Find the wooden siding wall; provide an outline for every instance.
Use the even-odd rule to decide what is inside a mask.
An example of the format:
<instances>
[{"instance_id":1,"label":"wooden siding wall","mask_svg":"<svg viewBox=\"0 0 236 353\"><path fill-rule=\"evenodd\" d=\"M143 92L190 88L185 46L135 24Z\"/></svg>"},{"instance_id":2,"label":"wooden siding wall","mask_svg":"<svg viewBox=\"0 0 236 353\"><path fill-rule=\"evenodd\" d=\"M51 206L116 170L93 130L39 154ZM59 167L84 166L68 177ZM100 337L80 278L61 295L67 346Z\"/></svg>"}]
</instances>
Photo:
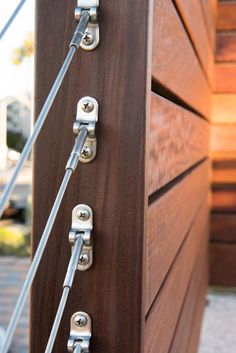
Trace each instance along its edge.
<instances>
[{"instance_id":1,"label":"wooden siding wall","mask_svg":"<svg viewBox=\"0 0 236 353\"><path fill-rule=\"evenodd\" d=\"M149 167L148 184L149 200L146 243L144 260L145 276L144 311L145 316L144 353L195 353L197 349L201 321L208 279L209 187L209 148L212 84L214 57L216 11L217 5L216 1L182 0L154 0L152 68L152 85L149 142Z\"/></svg>"},{"instance_id":2,"label":"wooden siding wall","mask_svg":"<svg viewBox=\"0 0 236 353\"><path fill-rule=\"evenodd\" d=\"M210 283L216 285L236 286L236 1L220 1L217 24L216 59L214 86L213 108L212 117L212 141L211 146L213 163L212 186L213 195L212 200L211 233L211 260Z\"/></svg>"},{"instance_id":3,"label":"wooden siding wall","mask_svg":"<svg viewBox=\"0 0 236 353\"><path fill-rule=\"evenodd\" d=\"M63 281L70 254L67 236L70 228L72 208L79 203L87 203L93 208L95 217L94 243L95 259L93 267L86 273L78 273L68 301L53 352L66 351L70 317L75 311L84 310L91 314L93 321L93 338L92 353L196 353L208 279L209 192L210 178L209 148L216 10L216 0L103 0L100 13L101 31L101 43L94 52L88 53L81 50L73 62L51 111L35 148L33 250L35 251L64 172L64 167L73 143L72 126L78 100L85 95L92 95L99 101L100 107L98 134L98 155L92 164L80 166L71 181L55 224L33 287L31 304L31 353L40 353L44 351L61 294ZM36 83L35 110L39 112L46 95L65 55L74 25L72 1L37 0ZM52 40L50 33L55 33L56 28L59 40Z\"/></svg>"}]
</instances>

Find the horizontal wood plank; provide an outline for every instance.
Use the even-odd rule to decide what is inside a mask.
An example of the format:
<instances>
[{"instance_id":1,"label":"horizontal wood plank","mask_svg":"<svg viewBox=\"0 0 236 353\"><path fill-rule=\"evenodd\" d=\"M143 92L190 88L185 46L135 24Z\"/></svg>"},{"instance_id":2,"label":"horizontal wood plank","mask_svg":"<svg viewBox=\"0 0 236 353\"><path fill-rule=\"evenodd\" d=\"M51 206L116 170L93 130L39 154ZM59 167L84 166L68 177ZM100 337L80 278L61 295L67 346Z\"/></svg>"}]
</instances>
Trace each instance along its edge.
<instances>
[{"instance_id":1,"label":"horizontal wood plank","mask_svg":"<svg viewBox=\"0 0 236 353\"><path fill-rule=\"evenodd\" d=\"M204 17L201 4L198 0L191 0L193 1L185 0L176 0L176 3L183 20L193 43L200 59L202 65L210 81L211 79L213 64L213 51L208 38L207 28ZM209 1L204 0L204 2L209 4L209 8L206 10L210 11L211 10ZM214 27L212 24L212 30Z\"/></svg>"},{"instance_id":2,"label":"horizontal wood plank","mask_svg":"<svg viewBox=\"0 0 236 353\"><path fill-rule=\"evenodd\" d=\"M211 119L213 123L236 123L236 94L215 94L214 96L213 94L212 109L212 119Z\"/></svg>"},{"instance_id":3,"label":"horizontal wood plank","mask_svg":"<svg viewBox=\"0 0 236 353\"><path fill-rule=\"evenodd\" d=\"M235 30L236 28L236 1L228 0L230 1L219 2L218 12L217 29L220 30Z\"/></svg>"},{"instance_id":4,"label":"horizontal wood plank","mask_svg":"<svg viewBox=\"0 0 236 353\"><path fill-rule=\"evenodd\" d=\"M210 227L211 240L212 242L231 243L235 243L236 245L236 214L220 214L218 213L214 214L214 212L211 216L211 229Z\"/></svg>"},{"instance_id":5,"label":"horizontal wood plank","mask_svg":"<svg viewBox=\"0 0 236 353\"><path fill-rule=\"evenodd\" d=\"M202 159L208 155L209 147L209 123L190 112L153 93L151 101L150 137L149 144L150 151L149 170L149 194L151 194L169 182Z\"/></svg>"},{"instance_id":6,"label":"horizontal wood plank","mask_svg":"<svg viewBox=\"0 0 236 353\"><path fill-rule=\"evenodd\" d=\"M150 205L148 212L148 221L146 259L146 275L145 298L145 311L148 311L152 303L166 276L169 269L174 260L177 253L203 201L208 193L209 183L209 162L205 161L171 189L155 202Z\"/></svg>"},{"instance_id":7,"label":"horizontal wood plank","mask_svg":"<svg viewBox=\"0 0 236 353\"><path fill-rule=\"evenodd\" d=\"M208 119L210 115L210 108L211 90L197 58L181 20L171 0L154 0L154 14L153 37L153 61L152 74L155 80L160 83L166 88L172 92Z\"/></svg>"},{"instance_id":8,"label":"horizontal wood plank","mask_svg":"<svg viewBox=\"0 0 236 353\"><path fill-rule=\"evenodd\" d=\"M206 303L206 294L207 288L209 284L209 255L208 257L209 251L209 244L207 244L208 252L208 253L205 260L205 270L203 274L202 275L202 280L200 284L198 285L202 288L197 301L197 305L192 323L192 329L188 344L188 347L186 353L198 353L199 349L199 343L201 336L201 331L203 319L204 311Z\"/></svg>"},{"instance_id":9,"label":"horizontal wood plank","mask_svg":"<svg viewBox=\"0 0 236 353\"><path fill-rule=\"evenodd\" d=\"M224 158L226 159L213 160L213 163L212 168L213 166L212 175L212 181L213 185L231 185L236 184L236 159L228 159Z\"/></svg>"},{"instance_id":10,"label":"horizontal wood plank","mask_svg":"<svg viewBox=\"0 0 236 353\"><path fill-rule=\"evenodd\" d=\"M212 243L210 246L210 285L227 286L236 286L236 244L232 244Z\"/></svg>"},{"instance_id":11,"label":"horizontal wood plank","mask_svg":"<svg viewBox=\"0 0 236 353\"><path fill-rule=\"evenodd\" d=\"M221 62L236 62L236 32L227 32L223 33L219 33L217 36L216 55L216 61Z\"/></svg>"},{"instance_id":12,"label":"horizontal wood plank","mask_svg":"<svg viewBox=\"0 0 236 353\"><path fill-rule=\"evenodd\" d=\"M236 124L214 124L213 126L212 124L211 135L211 150L213 153L217 152L232 153L236 151Z\"/></svg>"},{"instance_id":13,"label":"horizontal wood plank","mask_svg":"<svg viewBox=\"0 0 236 353\"><path fill-rule=\"evenodd\" d=\"M217 93L236 93L236 64L232 63L224 64L219 63L215 65L214 72L214 92Z\"/></svg>"},{"instance_id":14,"label":"horizontal wood plank","mask_svg":"<svg viewBox=\"0 0 236 353\"><path fill-rule=\"evenodd\" d=\"M206 242L204 242L205 247L202 252L198 257L193 273L191 277L190 283L184 303L178 322L175 333L175 335L170 348L169 353L185 353L189 352L190 347L195 348L199 345L195 342L199 340L199 335L203 311L206 299L205 300L208 282L208 246Z\"/></svg>"},{"instance_id":15,"label":"horizontal wood plank","mask_svg":"<svg viewBox=\"0 0 236 353\"><path fill-rule=\"evenodd\" d=\"M229 186L223 185L221 186L213 186L212 199L212 209L213 211L222 212L236 212L236 186Z\"/></svg>"},{"instance_id":16,"label":"horizontal wood plank","mask_svg":"<svg viewBox=\"0 0 236 353\"><path fill-rule=\"evenodd\" d=\"M145 329L145 339L146 337L144 352L147 353L168 353L178 321L180 311L183 304L193 269L200 251L205 247L208 241L208 205L206 201L195 219L194 223L184 244L173 265L169 274L164 283L158 296L157 297L147 318Z\"/></svg>"}]
</instances>

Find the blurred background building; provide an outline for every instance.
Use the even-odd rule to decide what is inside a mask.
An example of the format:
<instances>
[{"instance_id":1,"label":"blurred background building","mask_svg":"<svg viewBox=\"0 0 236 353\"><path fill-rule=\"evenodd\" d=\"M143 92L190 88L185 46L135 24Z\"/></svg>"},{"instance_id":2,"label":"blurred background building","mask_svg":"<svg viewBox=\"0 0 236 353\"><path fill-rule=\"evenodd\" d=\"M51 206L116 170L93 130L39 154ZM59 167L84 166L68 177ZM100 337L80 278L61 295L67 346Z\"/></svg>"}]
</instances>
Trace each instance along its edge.
<instances>
[{"instance_id":1,"label":"blurred background building","mask_svg":"<svg viewBox=\"0 0 236 353\"><path fill-rule=\"evenodd\" d=\"M27 0L14 22L0 42L0 168L0 194L8 181L26 141L30 134L32 125L32 104L34 73L34 42L33 38L34 26L34 0ZM0 222L0 346L8 323L24 279L29 267L30 246L31 202L32 164L30 158L27 162L18 180L5 212ZM11 347L11 353L28 353L29 308L27 303ZM0 30L20 1L12 0L0 4Z\"/></svg>"}]
</instances>

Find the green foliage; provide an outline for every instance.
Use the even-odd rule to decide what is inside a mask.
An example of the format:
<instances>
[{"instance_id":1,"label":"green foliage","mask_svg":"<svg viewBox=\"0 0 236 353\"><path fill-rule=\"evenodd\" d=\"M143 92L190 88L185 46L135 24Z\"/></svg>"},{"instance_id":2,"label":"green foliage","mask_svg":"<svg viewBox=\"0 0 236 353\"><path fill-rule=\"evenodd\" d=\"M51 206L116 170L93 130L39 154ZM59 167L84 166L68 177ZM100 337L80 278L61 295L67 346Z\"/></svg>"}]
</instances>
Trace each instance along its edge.
<instances>
[{"instance_id":1,"label":"green foliage","mask_svg":"<svg viewBox=\"0 0 236 353\"><path fill-rule=\"evenodd\" d=\"M19 230L5 227L0 227L0 255L12 255L21 257L25 257L30 255L30 231L25 234Z\"/></svg>"},{"instance_id":2,"label":"green foliage","mask_svg":"<svg viewBox=\"0 0 236 353\"><path fill-rule=\"evenodd\" d=\"M29 33L22 46L18 48L15 49L14 48L12 61L14 65L19 65L23 62L25 58L29 58L33 55L34 51L34 43L33 34L31 33Z\"/></svg>"},{"instance_id":3,"label":"green foliage","mask_svg":"<svg viewBox=\"0 0 236 353\"><path fill-rule=\"evenodd\" d=\"M25 144L26 140L23 136L23 135L19 133L15 133L8 131L7 136L7 143L8 147L15 150L16 151L20 152L22 151Z\"/></svg>"}]
</instances>

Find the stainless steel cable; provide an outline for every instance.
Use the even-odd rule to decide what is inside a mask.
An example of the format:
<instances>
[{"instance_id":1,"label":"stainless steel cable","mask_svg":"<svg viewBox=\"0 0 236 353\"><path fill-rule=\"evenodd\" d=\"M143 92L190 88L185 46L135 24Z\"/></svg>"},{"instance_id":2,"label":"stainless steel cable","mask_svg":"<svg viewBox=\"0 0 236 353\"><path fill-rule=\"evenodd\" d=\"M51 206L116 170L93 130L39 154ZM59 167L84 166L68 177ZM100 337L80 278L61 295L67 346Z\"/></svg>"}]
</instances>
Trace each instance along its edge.
<instances>
[{"instance_id":1,"label":"stainless steel cable","mask_svg":"<svg viewBox=\"0 0 236 353\"><path fill-rule=\"evenodd\" d=\"M83 127L80 131L78 137L77 137L66 167L66 171L58 193L49 216L47 223L45 227L40 241L32 262L28 273L19 297L16 304L15 308L10 320L6 333L2 348L1 353L7 353L10 347L13 336L18 322L25 304L31 286L42 257L58 212L64 195L68 185L71 176L76 167L87 136L88 132L87 128Z\"/></svg>"},{"instance_id":2,"label":"stainless steel cable","mask_svg":"<svg viewBox=\"0 0 236 353\"><path fill-rule=\"evenodd\" d=\"M45 353L51 353L53 348L58 331L59 327L68 297L71 288L74 280L75 273L77 269L78 263L81 255L84 242L82 236L79 236L75 244L70 261L68 268L63 286L63 291L59 306L57 312L46 348Z\"/></svg>"},{"instance_id":3,"label":"stainless steel cable","mask_svg":"<svg viewBox=\"0 0 236 353\"><path fill-rule=\"evenodd\" d=\"M14 187L18 176L22 169L25 162L28 157L33 146L36 141L48 114L57 94L69 67L74 55L80 44L82 40L89 21L89 12L85 11L82 15L79 23L78 24L70 44L70 48L67 56L52 87L50 92L38 117L31 135L27 141L22 152L9 182L6 186L1 197L0 202L0 218L4 211L5 206L9 199L11 193Z\"/></svg>"},{"instance_id":4,"label":"stainless steel cable","mask_svg":"<svg viewBox=\"0 0 236 353\"><path fill-rule=\"evenodd\" d=\"M1 40L13 22L23 6L26 1L27 0L21 0L15 9L12 14L9 18L4 26L0 32L0 40Z\"/></svg>"},{"instance_id":5,"label":"stainless steel cable","mask_svg":"<svg viewBox=\"0 0 236 353\"><path fill-rule=\"evenodd\" d=\"M82 351L81 345L77 345L73 353L81 353Z\"/></svg>"}]
</instances>

